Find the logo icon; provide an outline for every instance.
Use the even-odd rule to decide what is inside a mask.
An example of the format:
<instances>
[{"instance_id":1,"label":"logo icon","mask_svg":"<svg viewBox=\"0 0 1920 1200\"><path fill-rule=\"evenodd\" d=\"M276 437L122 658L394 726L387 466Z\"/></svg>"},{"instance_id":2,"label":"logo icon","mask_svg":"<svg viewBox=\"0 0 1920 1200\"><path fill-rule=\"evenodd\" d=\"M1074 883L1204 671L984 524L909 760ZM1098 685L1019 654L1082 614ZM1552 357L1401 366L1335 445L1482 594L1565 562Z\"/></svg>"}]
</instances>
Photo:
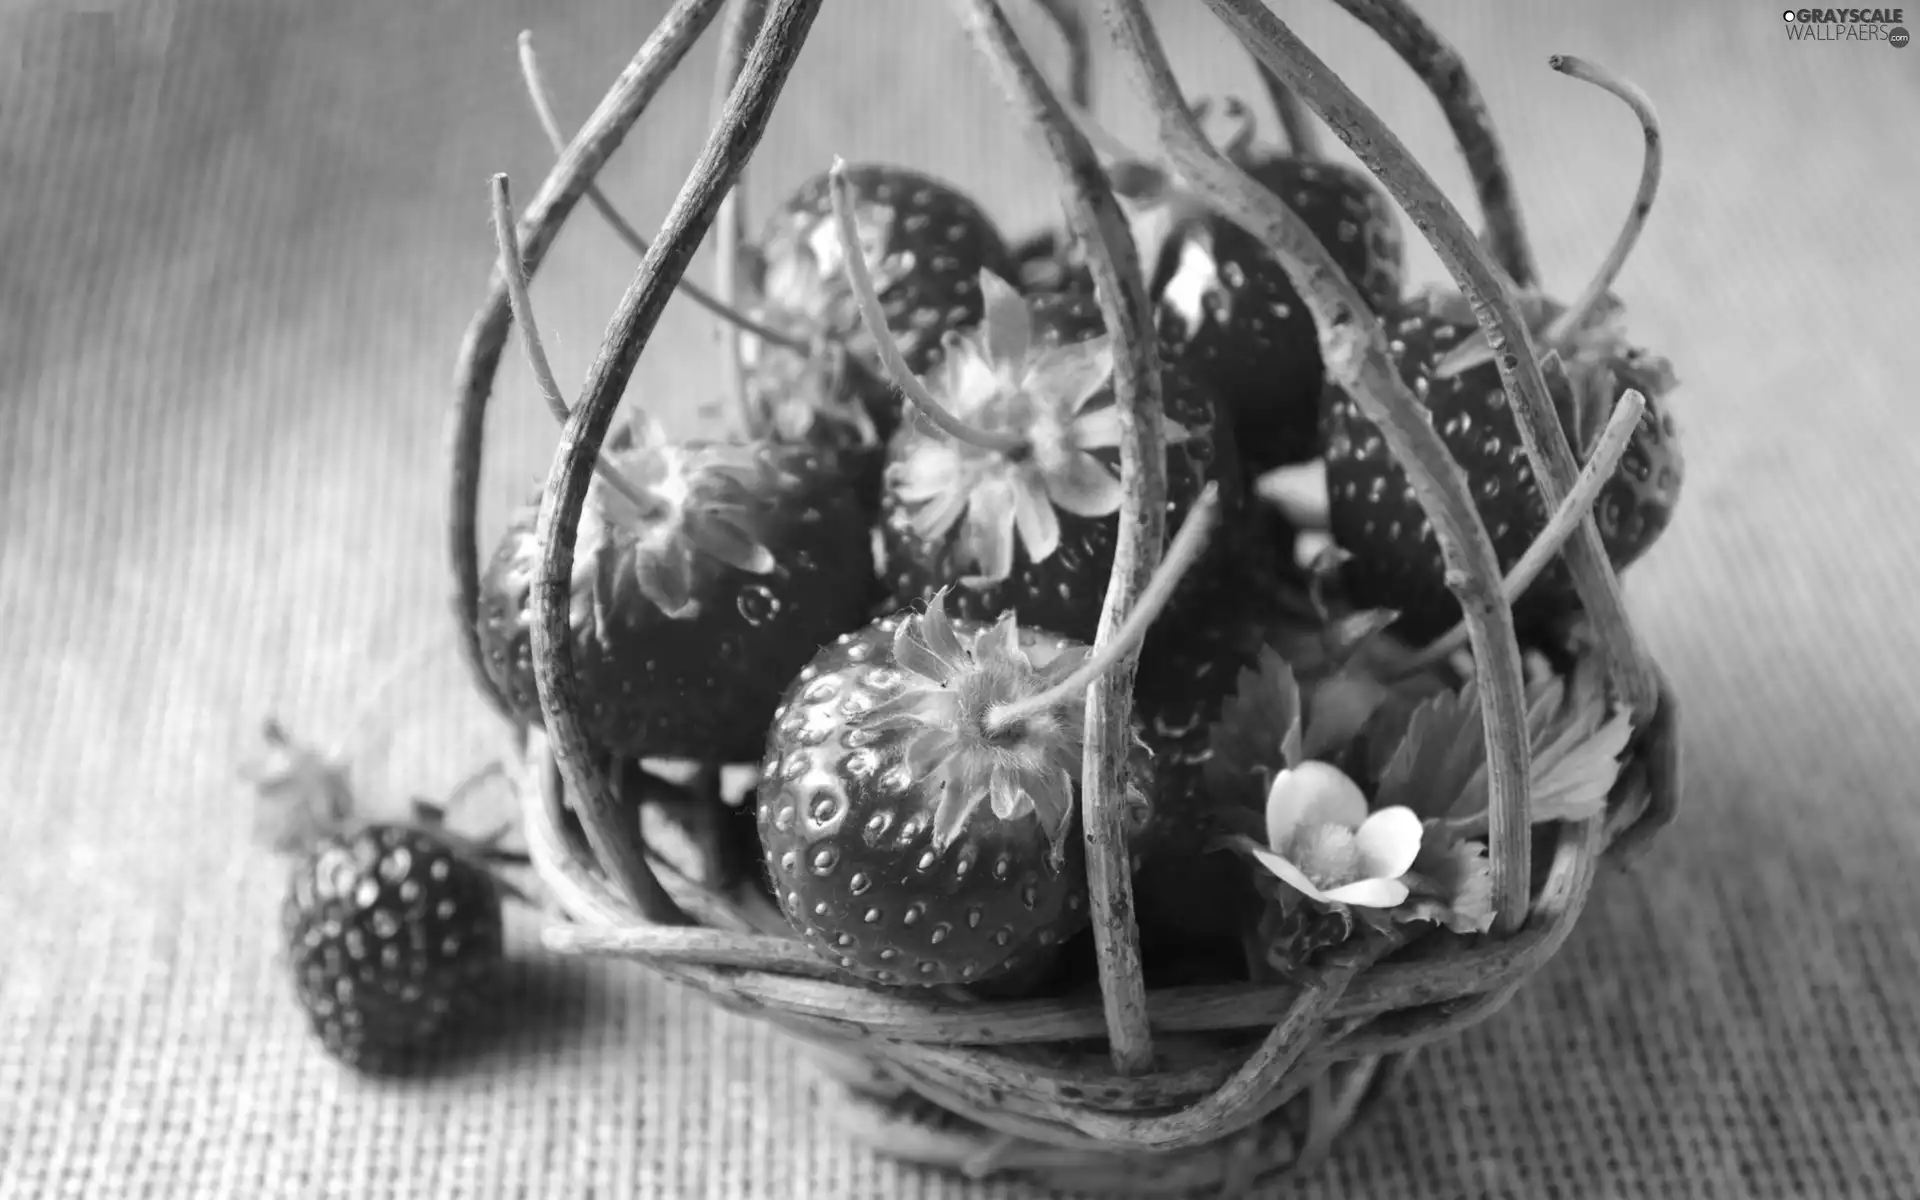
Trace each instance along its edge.
<instances>
[{"instance_id":1,"label":"logo icon","mask_svg":"<svg viewBox=\"0 0 1920 1200\"><path fill-rule=\"evenodd\" d=\"M1895 27L1887 33L1890 44L1896 48L1903 48L1907 46L1910 40L1909 31L1904 27Z\"/></svg>"}]
</instances>

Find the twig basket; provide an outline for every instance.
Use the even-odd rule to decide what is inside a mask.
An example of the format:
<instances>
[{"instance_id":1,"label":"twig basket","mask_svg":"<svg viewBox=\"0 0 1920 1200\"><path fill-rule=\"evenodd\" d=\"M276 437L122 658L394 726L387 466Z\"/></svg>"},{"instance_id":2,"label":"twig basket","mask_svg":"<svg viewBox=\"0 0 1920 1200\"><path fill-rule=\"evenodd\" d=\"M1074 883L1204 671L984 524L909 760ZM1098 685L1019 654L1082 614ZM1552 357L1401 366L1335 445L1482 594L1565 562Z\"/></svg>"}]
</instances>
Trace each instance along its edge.
<instances>
[{"instance_id":1,"label":"twig basket","mask_svg":"<svg viewBox=\"0 0 1920 1200\"><path fill-rule=\"evenodd\" d=\"M849 982L794 938L763 896L712 893L647 851L619 772L587 746L565 632L566 583L590 473L638 354L759 137L823 0L738 4L731 27L754 38L714 131L625 297L558 448L541 511L542 569L533 589L533 645L545 730L521 731L527 771L525 833L540 876L573 924L554 930L549 944L568 952L626 955L732 1011L777 1025L816 1051L830 1103L850 1134L906 1159L979 1173L1013 1172L1096 1193L1242 1192L1257 1182L1311 1165L1400 1075L1416 1050L1489 1017L1559 949L1581 913L1605 858L1622 857L1672 817L1678 790L1674 700L1625 625L1617 581L1582 510L1556 522L1601 655L1638 720L1627 759L1602 817L1534 828L1529 818L1519 704L1519 651L1498 570L1457 471L1385 366L1383 334L1338 282L1313 277L1326 258L1280 204L1210 153L1182 105L1137 0L1104 0L1110 30L1162 110L1162 147L1175 168L1306 275L1326 342L1329 375L1353 385L1415 482L1445 549L1469 628L1487 719L1491 853L1500 920L1486 936L1353 941L1303 979L1145 990L1114 800L1090 761L1083 810L1102 995L1089 998L992 1001ZM1357 151L1432 238L1481 313L1550 505L1572 492L1577 464L1544 397L1540 368L1506 290L1531 274L1496 144L1476 124L1477 101L1443 45L1395 0L1340 0L1430 75L1450 79L1448 117L1476 131L1474 171L1496 246L1519 246L1496 266L1378 122L1257 0L1206 0L1264 64ZM981 48L1056 160L1119 353L1117 402L1150 413L1158 398L1138 382L1157 368L1138 261L1115 234L1119 212L1089 151L1026 58L994 0L956 0ZM725 0L679 0L562 155L518 223L524 268L531 273L601 167ZM480 577L475 515L485 405L511 322L507 278L499 271L462 347L452 442L451 546L459 613L478 680L498 702L473 637ZM1138 472L1144 438L1123 440L1123 476L1138 485L1122 514L1122 544L1101 637L1108 638L1157 559L1164 484ZM1087 728L1121 729L1127 698L1092 688Z\"/></svg>"}]
</instances>

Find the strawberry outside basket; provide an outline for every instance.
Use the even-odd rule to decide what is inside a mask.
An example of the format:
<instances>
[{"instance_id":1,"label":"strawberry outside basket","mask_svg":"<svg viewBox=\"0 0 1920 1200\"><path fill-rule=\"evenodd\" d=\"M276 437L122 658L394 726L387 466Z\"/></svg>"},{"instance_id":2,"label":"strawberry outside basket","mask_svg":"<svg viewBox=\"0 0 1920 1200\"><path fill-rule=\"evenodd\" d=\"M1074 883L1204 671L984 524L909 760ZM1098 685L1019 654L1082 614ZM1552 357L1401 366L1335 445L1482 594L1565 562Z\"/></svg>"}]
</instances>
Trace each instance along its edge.
<instances>
[{"instance_id":1,"label":"strawberry outside basket","mask_svg":"<svg viewBox=\"0 0 1920 1200\"><path fill-rule=\"evenodd\" d=\"M1497 920L1484 935L1359 937L1309 972L1286 980L1146 989L1142 980L1118 805L1090 769L1082 807L1099 973L1099 994L1000 1001L848 981L791 934L776 905L754 889L711 890L644 844L621 770L587 747L565 631L566 585L588 480L637 357L761 134L824 0L678 0L556 163L517 223L523 270L533 273L559 230L603 166L696 39L723 12L736 73L705 146L625 297L560 442L541 509L541 570L532 590L533 640L544 729L519 730L528 846L542 881L570 921L549 932L559 951L630 958L732 1011L780 1026L817 1057L827 1098L848 1134L894 1156L981 1175L1008 1173L1094 1194L1211 1192L1228 1195L1312 1165L1394 1083L1419 1048L1489 1017L1559 950L1580 915L1604 862L1627 858L1673 816L1679 789L1674 699L1636 641L1587 507L1594 496L1545 397L1541 367L1508 290L1532 274L1497 143L1458 57L1398 0L1339 0L1403 56L1434 89L1465 149L1489 228L1483 245L1369 109L1258 0L1204 0L1257 58L1284 118L1297 123L1303 102L1352 148L1430 239L1470 299L1506 380L1532 464L1554 511L1545 552L1563 547L1585 610L1584 654L1598 657L1634 719L1632 741L1604 812L1590 819L1534 824L1524 767L1519 648L1496 559L1457 469L1385 362L1386 333L1357 303L1286 209L1212 150L1176 87L1140 0L1100 0L1108 34L1157 107L1165 158L1227 215L1303 267L1301 291L1317 306L1330 375L1364 396L1440 536L1468 625L1490 767L1489 846ZM1019 114L1058 166L1062 194L1089 255L1109 329L1136 370L1155 361L1140 272L1106 177L1064 105L1034 68L997 0L952 3ZM476 677L495 699L474 635L480 564L475 515L485 405L513 320L507 275L499 269L461 349L453 430L450 542L463 632ZM1124 729L1125 697L1090 688L1087 728ZM1064 13L1077 94L1085 73L1084 25ZM1122 512L1123 530L1166 501L1143 483ZM1139 563L1109 584L1138 594Z\"/></svg>"}]
</instances>

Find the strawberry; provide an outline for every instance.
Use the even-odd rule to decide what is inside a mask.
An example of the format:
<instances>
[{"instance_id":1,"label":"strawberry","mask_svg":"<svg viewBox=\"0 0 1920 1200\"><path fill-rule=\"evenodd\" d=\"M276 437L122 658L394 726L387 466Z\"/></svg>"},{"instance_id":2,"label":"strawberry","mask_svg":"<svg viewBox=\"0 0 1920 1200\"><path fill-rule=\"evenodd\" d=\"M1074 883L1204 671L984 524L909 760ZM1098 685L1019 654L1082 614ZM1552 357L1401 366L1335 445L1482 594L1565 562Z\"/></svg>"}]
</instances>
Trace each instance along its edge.
<instances>
[{"instance_id":1,"label":"strawberry","mask_svg":"<svg viewBox=\"0 0 1920 1200\"><path fill-rule=\"evenodd\" d=\"M804 183L772 216L759 249L757 289L765 304L755 315L775 327L843 344L856 362L844 366L822 351L803 364L791 353L749 345L749 384L762 404L785 412L780 420L789 427L809 423L809 410L831 423L846 425L853 402L864 408L883 443L901 422L901 396L889 385L842 269L843 252L832 207L829 175L823 172ZM847 166L863 250L892 330L911 369L920 374L940 361L943 331L979 322L983 310L976 278L983 269L1011 278L1014 258L993 222L973 200L930 176L885 164Z\"/></svg>"},{"instance_id":2,"label":"strawberry","mask_svg":"<svg viewBox=\"0 0 1920 1200\"><path fill-rule=\"evenodd\" d=\"M1432 414L1433 425L1463 469L1504 571L1512 568L1545 525L1547 514L1497 373L1463 297L1436 293L1409 299L1388 316L1389 344L1402 378ZM1459 606L1446 585L1439 546L1402 470L1350 396L1329 386L1322 419L1331 530L1336 541L1351 557L1341 571L1348 601L1356 607L1394 608L1402 614L1393 632L1409 641L1427 641L1460 620ZM1574 452L1585 460L1626 389L1639 389L1648 403L1618 469L1600 493L1594 511L1604 544L1617 570L1631 565L1656 541L1671 519L1684 476L1684 461L1665 397L1676 383L1668 361L1629 345L1621 331L1617 304L1602 323L1579 334L1562 352L1563 373L1549 372L1550 392ZM1556 561L1514 608L1524 633L1566 613L1573 605L1572 583L1563 562ZM1564 309L1536 296L1523 302L1530 327L1543 328Z\"/></svg>"},{"instance_id":3,"label":"strawberry","mask_svg":"<svg viewBox=\"0 0 1920 1200\"><path fill-rule=\"evenodd\" d=\"M1152 253L1151 291L1157 299L1160 337L1167 357L1186 366L1214 388L1232 413L1249 477L1316 457L1315 427L1324 371L1315 322L1278 260L1247 231L1205 209L1163 177L1158 195L1147 192L1134 198L1144 212L1135 220ZM1242 144L1227 148L1238 164L1304 219L1369 305L1378 310L1398 297L1404 272L1404 241L1391 202L1366 173L1341 165L1252 151Z\"/></svg>"},{"instance_id":4,"label":"strawberry","mask_svg":"<svg viewBox=\"0 0 1920 1200\"><path fill-rule=\"evenodd\" d=\"M1242 671L1254 668L1274 631L1304 604L1303 593L1269 547L1263 549L1243 535L1244 550L1207 573L1192 611L1206 614L1204 620L1159 625L1145 645L1135 689L1135 718L1152 756L1155 823L1153 844L1134 881L1135 906L1144 946L1156 951L1191 946L1208 937L1224 942L1237 938L1239 905L1248 896L1241 873L1222 869L1208 847L1221 832L1219 805L1228 798L1211 793L1202 774L1211 753L1211 728L1234 693ZM1270 539L1271 530L1258 530L1253 537Z\"/></svg>"},{"instance_id":5,"label":"strawberry","mask_svg":"<svg viewBox=\"0 0 1920 1200\"><path fill-rule=\"evenodd\" d=\"M573 652L588 736L608 754L752 762L783 683L825 643L866 621L873 577L871 535L829 454L801 446L769 444L663 443L654 435L645 444L608 451L608 458L648 503L644 511L596 476L582 515L575 551L571 601ZM527 618L531 585L537 565L536 505L515 515L482 583L481 626L489 670L525 720L539 720Z\"/></svg>"},{"instance_id":6,"label":"strawberry","mask_svg":"<svg viewBox=\"0 0 1920 1200\"><path fill-rule=\"evenodd\" d=\"M992 625L950 618L938 592L923 612L887 616L827 647L795 677L779 706L768 737L758 794L758 823L769 872L788 920L813 949L861 979L893 985L971 984L1007 975L1057 947L1087 922L1084 860L1074 833L1083 746L1083 701L1077 696L998 732L988 717L995 705L1037 696L1083 662L1088 647L1053 634L1020 627L1010 614ZM1144 828L1152 812L1145 791L1130 788L1129 808L1134 830ZM1144 784L1144 750L1133 762Z\"/></svg>"},{"instance_id":7,"label":"strawberry","mask_svg":"<svg viewBox=\"0 0 1920 1200\"><path fill-rule=\"evenodd\" d=\"M1114 351L1095 300L1085 293L1062 293L1025 300L1000 278L982 274L987 313L979 329L952 338L945 371L925 380L933 397L967 426L1020 442L1013 454L964 442L917 421L906 426L892 445L883 510L884 577L896 602L905 606L957 582L947 601L957 616L986 622L1012 610L1023 624L1087 642L1096 633L1112 564L1122 499L1118 470L1119 417L1110 383ZM1188 374L1171 367L1163 375L1170 529L1176 528L1210 479L1234 468L1234 455L1217 453L1211 398ZM1237 479L1222 495L1238 495Z\"/></svg>"},{"instance_id":8,"label":"strawberry","mask_svg":"<svg viewBox=\"0 0 1920 1200\"><path fill-rule=\"evenodd\" d=\"M474 1013L503 959L502 890L486 867L454 837L425 827L379 822L321 838L296 864L282 909L282 931L293 972L297 999L327 1052L355 1068L381 1072L399 1066L405 1056L449 1032Z\"/></svg>"},{"instance_id":9,"label":"strawberry","mask_svg":"<svg viewBox=\"0 0 1920 1200\"><path fill-rule=\"evenodd\" d=\"M1094 285L1091 274L1069 230L1045 229L1031 236L1015 246L1016 272L1014 281L1022 295L1033 296L1065 292L1092 294Z\"/></svg>"}]
</instances>

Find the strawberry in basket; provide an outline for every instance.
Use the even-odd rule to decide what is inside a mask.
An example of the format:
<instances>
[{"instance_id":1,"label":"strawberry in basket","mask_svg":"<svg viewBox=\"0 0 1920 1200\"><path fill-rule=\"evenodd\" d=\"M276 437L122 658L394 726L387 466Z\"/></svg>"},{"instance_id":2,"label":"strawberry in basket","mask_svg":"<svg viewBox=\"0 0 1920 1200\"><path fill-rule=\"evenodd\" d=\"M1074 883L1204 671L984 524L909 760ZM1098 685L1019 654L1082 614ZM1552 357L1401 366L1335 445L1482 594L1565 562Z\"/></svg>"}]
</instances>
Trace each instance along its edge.
<instances>
[{"instance_id":1,"label":"strawberry in basket","mask_svg":"<svg viewBox=\"0 0 1920 1200\"><path fill-rule=\"evenodd\" d=\"M1610 291L1645 226L1660 181L1663 139L1653 107L1636 88L1581 60L1556 55L1553 67L1603 88L1626 102L1642 125L1645 153L1637 196L1600 267L1573 304L1563 304L1534 289L1515 297L1531 340L1548 351L1541 364L1556 415L1577 459L1588 460L1629 388L1646 401L1622 456L1591 509L1604 546L1617 571L1637 561L1666 530L1678 501L1686 469L1667 398L1677 382L1668 360L1631 344L1624 327L1624 307ZM1510 571L1549 520L1490 348L1465 297L1437 289L1397 307L1387 320L1395 364L1466 474L1503 571ZM1325 399L1320 438L1326 460L1330 527L1337 542L1350 554L1343 580L1354 604L1399 609L1398 633L1410 640L1427 640L1460 620L1459 606L1447 587L1436 538L1411 495L1406 476L1350 397L1330 386ZM1578 605L1565 562L1556 560L1513 607L1521 633L1539 636Z\"/></svg>"},{"instance_id":2,"label":"strawberry in basket","mask_svg":"<svg viewBox=\"0 0 1920 1200\"><path fill-rule=\"evenodd\" d=\"M1084 691L999 729L992 722L995 708L1040 695L1067 678L1086 658L1087 646L1019 624L1010 613L992 625L951 618L938 591L923 612L887 616L826 648L792 681L768 735L758 799L759 828L770 874L786 915L807 943L849 972L882 984L928 985L981 982L1016 970L1059 945L1088 921L1084 861L1074 840L1084 737ZM1150 816L1146 754L1139 746L1128 800L1135 830Z\"/></svg>"},{"instance_id":3,"label":"strawberry in basket","mask_svg":"<svg viewBox=\"0 0 1920 1200\"><path fill-rule=\"evenodd\" d=\"M1512 568L1543 529L1548 516L1498 374L1464 299L1453 293L1430 293L1398 307L1387 320L1399 374L1431 410L1434 426L1464 470L1504 571ZM1447 585L1438 543L1400 467L1349 395L1330 386L1322 419L1331 534L1350 556L1341 573L1349 598L1357 607L1393 607L1403 614L1395 632L1411 641L1427 641L1461 619L1458 604ZM1627 388L1640 391L1647 403L1619 464L1593 508L1604 546L1617 570L1638 560L1668 527L1684 478L1684 459L1666 399L1676 380L1667 360L1628 344L1616 313L1577 336L1563 359L1564 370L1547 372L1550 394L1576 455L1585 460ZM1526 632L1564 613L1573 604L1573 584L1563 562L1556 561L1515 605L1515 619ZM1566 308L1543 298L1526 298L1521 306L1541 331Z\"/></svg>"},{"instance_id":4,"label":"strawberry in basket","mask_svg":"<svg viewBox=\"0 0 1920 1200\"><path fill-rule=\"evenodd\" d=\"M626 483L625 494L596 476L583 511L575 549L570 612L574 658L588 737L610 754L728 762L752 761L783 684L823 644L865 621L872 574L870 533L829 452L782 444L665 443L654 433L644 444L618 443L605 456ZM537 504L516 514L482 582L481 631L488 669L523 719L540 720L527 624L530 590L538 562Z\"/></svg>"},{"instance_id":5,"label":"strawberry in basket","mask_svg":"<svg viewBox=\"0 0 1920 1200\"><path fill-rule=\"evenodd\" d=\"M1208 210L1164 173L1127 164L1113 172L1115 181L1137 211L1136 228L1145 244L1164 353L1216 389L1234 420L1236 437L1250 477L1317 457L1316 422L1324 373L1315 321L1277 259L1244 229ZM1253 123L1243 107L1231 101L1220 110L1228 125L1216 138L1224 154L1291 207L1327 249L1369 305L1379 310L1399 296L1404 272L1404 242L1393 205L1367 173L1334 163L1306 160L1253 148Z\"/></svg>"},{"instance_id":6,"label":"strawberry in basket","mask_svg":"<svg viewBox=\"0 0 1920 1200\"><path fill-rule=\"evenodd\" d=\"M1022 623L1085 642L1095 635L1112 566L1122 494L1118 473L1119 418L1111 385L1113 348L1092 295L1064 292L1026 300L1002 279L982 273L987 315L979 328L951 338L945 367L924 380L932 396L959 423L959 431L911 421L892 445L883 505L884 578L899 605L920 601L953 584L945 602L956 616L985 622L1016 611ZM1237 495L1233 454L1217 452L1211 397L1184 372L1170 367L1162 374L1170 521L1178 524L1209 481L1227 475L1223 495Z\"/></svg>"},{"instance_id":7,"label":"strawberry in basket","mask_svg":"<svg viewBox=\"0 0 1920 1200\"><path fill-rule=\"evenodd\" d=\"M805 357L750 337L743 339L750 395L777 427L790 431L818 420L856 431L863 421L874 434L872 445L882 445L900 425L902 399L887 380L844 274L845 253L834 216L828 175L822 172L799 187L771 217L760 245L753 283L763 302L753 315L773 327L803 337L813 349ZM855 223L890 329L915 373L930 370L941 358L943 332L977 323L983 314L978 272L1012 275L1013 259L998 229L979 206L957 190L924 174L884 164L859 164L843 169L855 198Z\"/></svg>"}]
</instances>

